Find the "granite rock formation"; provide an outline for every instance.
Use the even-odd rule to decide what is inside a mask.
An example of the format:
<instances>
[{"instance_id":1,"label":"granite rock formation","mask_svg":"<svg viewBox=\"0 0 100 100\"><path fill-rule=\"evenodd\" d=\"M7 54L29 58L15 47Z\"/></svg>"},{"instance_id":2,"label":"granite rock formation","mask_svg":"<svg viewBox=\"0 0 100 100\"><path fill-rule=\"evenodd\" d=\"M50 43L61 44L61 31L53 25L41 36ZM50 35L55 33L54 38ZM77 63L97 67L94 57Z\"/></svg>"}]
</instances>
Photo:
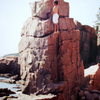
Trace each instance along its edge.
<instances>
[{"instance_id":1,"label":"granite rock formation","mask_svg":"<svg viewBox=\"0 0 100 100\"><path fill-rule=\"evenodd\" d=\"M85 25L81 25L80 27L79 25L79 28L81 32L80 47L81 58L82 58L85 68L89 67L91 64L96 63L97 51L97 37L95 29L89 26Z\"/></svg>"},{"instance_id":2,"label":"granite rock formation","mask_svg":"<svg viewBox=\"0 0 100 100\"><path fill-rule=\"evenodd\" d=\"M22 29L21 36L22 36L21 40L19 44L19 62L21 71L20 72L21 78L23 81L23 93L32 94L30 93L41 94L45 94L52 93L58 95L57 100L75 100L77 96L76 96L79 89L82 84L84 76L84 69L83 62L85 57L87 57L87 62L88 61L90 56L90 54L87 56L87 51L91 51L90 50L93 46L92 47L88 49L87 46L88 45L94 44L94 40L92 41L94 35L91 36L91 34L94 34L94 30L91 28L87 26L83 26L79 23L74 22L74 18L69 18L69 3L62 1L64 0L59 0L59 5L61 9L59 9L59 16L60 14L59 23L59 33L54 33L54 29L53 24L51 20L51 15L53 4L52 5L53 0L40 0L42 1L32 3L31 5L32 9L32 15L25 23ZM86 37L87 41L85 39ZM86 53L83 52L85 51ZM92 50L91 53L93 52Z\"/></svg>"}]
</instances>

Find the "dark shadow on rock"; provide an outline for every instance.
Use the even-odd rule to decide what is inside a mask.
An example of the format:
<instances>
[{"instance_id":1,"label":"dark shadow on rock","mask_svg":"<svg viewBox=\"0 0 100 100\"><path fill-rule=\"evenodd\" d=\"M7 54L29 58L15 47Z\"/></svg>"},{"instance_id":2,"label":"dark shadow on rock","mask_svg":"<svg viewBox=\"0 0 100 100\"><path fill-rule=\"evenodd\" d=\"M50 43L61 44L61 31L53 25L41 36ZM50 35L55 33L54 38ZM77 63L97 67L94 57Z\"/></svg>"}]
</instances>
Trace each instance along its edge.
<instances>
[{"instance_id":1,"label":"dark shadow on rock","mask_svg":"<svg viewBox=\"0 0 100 100\"><path fill-rule=\"evenodd\" d=\"M12 91L7 88L2 89L1 87L0 92L0 97L7 96L9 96L10 94L14 94L16 93Z\"/></svg>"},{"instance_id":2,"label":"dark shadow on rock","mask_svg":"<svg viewBox=\"0 0 100 100\"><path fill-rule=\"evenodd\" d=\"M85 68L87 68L91 65L95 64L96 63L97 51L97 35L95 29L91 27L86 25L81 25L83 26L79 26L81 27L79 28L81 32L80 35L81 33L80 38L80 51L81 57L83 61Z\"/></svg>"},{"instance_id":3,"label":"dark shadow on rock","mask_svg":"<svg viewBox=\"0 0 100 100\"><path fill-rule=\"evenodd\" d=\"M1 59L0 60L0 74L6 74L7 75L8 73L8 76L12 76L16 75L20 76L20 65L18 63L18 57L10 56L6 56L8 57L5 57ZM18 77L15 78L18 79Z\"/></svg>"}]
</instances>

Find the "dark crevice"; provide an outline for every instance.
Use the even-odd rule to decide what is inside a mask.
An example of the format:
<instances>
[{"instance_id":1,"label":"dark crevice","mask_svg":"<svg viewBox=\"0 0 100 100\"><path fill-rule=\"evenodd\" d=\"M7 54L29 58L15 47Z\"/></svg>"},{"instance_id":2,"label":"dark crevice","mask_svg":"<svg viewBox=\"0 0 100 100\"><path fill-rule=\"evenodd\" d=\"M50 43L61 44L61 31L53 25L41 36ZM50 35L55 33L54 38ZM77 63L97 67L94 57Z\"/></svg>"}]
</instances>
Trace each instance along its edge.
<instances>
[{"instance_id":1,"label":"dark crevice","mask_svg":"<svg viewBox=\"0 0 100 100\"><path fill-rule=\"evenodd\" d=\"M51 12L49 12L46 14L46 18L45 16L44 18L37 15L32 16L35 17L39 18L41 21L45 20L49 20L47 19L51 18Z\"/></svg>"},{"instance_id":2,"label":"dark crevice","mask_svg":"<svg viewBox=\"0 0 100 100\"><path fill-rule=\"evenodd\" d=\"M48 18L43 18L36 15L33 17L39 18L42 22L44 20L48 20L50 18L46 17Z\"/></svg>"},{"instance_id":3,"label":"dark crevice","mask_svg":"<svg viewBox=\"0 0 100 100\"><path fill-rule=\"evenodd\" d=\"M35 15L32 17L38 18L42 21L45 20L52 19L51 13L47 13L47 17L43 18L37 15ZM59 16L59 18L63 18L67 17L68 18L70 16Z\"/></svg>"},{"instance_id":4,"label":"dark crevice","mask_svg":"<svg viewBox=\"0 0 100 100\"><path fill-rule=\"evenodd\" d=\"M69 19L69 16L59 16L59 18L63 18L68 17Z\"/></svg>"},{"instance_id":5,"label":"dark crevice","mask_svg":"<svg viewBox=\"0 0 100 100\"><path fill-rule=\"evenodd\" d=\"M29 34L26 35L26 34L22 34L21 36L25 36L25 35L27 36L25 37L30 37L39 38L43 38L48 36L54 33L53 32L54 31L52 31L48 33L44 33L46 34L40 36L30 35L31 34L27 35Z\"/></svg>"},{"instance_id":6,"label":"dark crevice","mask_svg":"<svg viewBox=\"0 0 100 100\"><path fill-rule=\"evenodd\" d=\"M67 29L59 29L59 31L70 31Z\"/></svg>"},{"instance_id":7,"label":"dark crevice","mask_svg":"<svg viewBox=\"0 0 100 100\"><path fill-rule=\"evenodd\" d=\"M60 48L61 46L61 36L60 35L62 34L59 34L57 40L57 48L56 46L57 50L56 53L57 51L57 63L58 61L57 66L57 80L58 82L63 81L64 81L64 77L63 70L62 66L61 68L62 64L60 61L61 57L59 56L61 52ZM60 69L60 73L59 71Z\"/></svg>"},{"instance_id":8,"label":"dark crevice","mask_svg":"<svg viewBox=\"0 0 100 100\"><path fill-rule=\"evenodd\" d=\"M54 33L54 31L50 31L52 32L46 33L43 35L39 36L27 35L26 36L26 37L30 37L39 38L43 38L49 36ZM68 31L73 30L75 29L69 29L71 30L67 29L59 29L59 32L66 31L64 32ZM22 36L26 35L24 34L20 35Z\"/></svg>"},{"instance_id":9,"label":"dark crevice","mask_svg":"<svg viewBox=\"0 0 100 100\"><path fill-rule=\"evenodd\" d=\"M35 38L43 38L48 36L52 34L53 34L53 30L52 32L44 34L45 35L39 36L32 36Z\"/></svg>"}]
</instances>

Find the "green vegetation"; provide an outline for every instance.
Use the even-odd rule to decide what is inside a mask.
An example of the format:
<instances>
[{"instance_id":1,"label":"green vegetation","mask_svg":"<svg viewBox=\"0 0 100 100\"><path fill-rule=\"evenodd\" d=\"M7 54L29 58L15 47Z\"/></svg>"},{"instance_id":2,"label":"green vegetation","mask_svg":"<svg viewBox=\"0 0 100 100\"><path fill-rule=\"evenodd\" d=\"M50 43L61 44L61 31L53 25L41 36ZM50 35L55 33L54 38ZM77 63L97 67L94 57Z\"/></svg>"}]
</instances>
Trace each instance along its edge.
<instances>
[{"instance_id":1,"label":"green vegetation","mask_svg":"<svg viewBox=\"0 0 100 100\"><path fill-rule=\"evenodd\" d=\"M100 25L100 7L98 11L98 12L96 16L97 16L97 19L95 23L97 26Z\"/></svg>"},{"instance_id":2,"label":"green vegetation","mask_svg":"<svg viewBox=\"0 0 100 100\"><path fill-rule=\"evenodd\" d=\"M97 19L95 22L95 27L97 35L99 32L100 34L100 7L96 15Z\"/></svg>"}]
</instances>

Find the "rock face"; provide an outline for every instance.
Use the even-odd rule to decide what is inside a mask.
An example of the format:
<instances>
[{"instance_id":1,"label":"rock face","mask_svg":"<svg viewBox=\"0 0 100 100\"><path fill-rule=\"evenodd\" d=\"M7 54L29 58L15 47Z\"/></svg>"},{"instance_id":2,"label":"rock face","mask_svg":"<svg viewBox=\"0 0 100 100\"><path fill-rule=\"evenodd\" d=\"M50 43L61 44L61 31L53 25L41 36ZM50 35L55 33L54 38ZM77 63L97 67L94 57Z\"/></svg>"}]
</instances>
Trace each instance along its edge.
<instances>
[{"instance_id":1,"label":"rock face","mask_svg":"<svg viewBox=\"0 0 100 100\"><path fill-rule=\"evenodd\" d=\"M97 52L97 36L95 31L94 28L91 27L86 25L82 25L80 26L79 27L79 28L81 32L80 47L81 59L82 57L85 68L88 68L86 67L90 66L91 63L95 63L96 62Z\"/></svg>"},{"instance_id":2,"label":"rock face","mask_svg":"<svg viewBox=\"0 0 100 100\"><path fill-rule=\"evenodd\" d=\"M53 5L52 4L53 0L41 0L43 1L33 3L32 6L32 17L29 18L24 25L22 29L22 35L21 33L22 38L19 44L19 63L21 67L21 73L20 71L21 78L24 82L23 88L23 92L29 94L33 93L40 94L45 94L50 93L57 94L58 96L57 100L75 100L75 96L82 83L84 74L84 68L83 63L81 59L80 52L80 37L81 32L78 28L78 24L75 24L73 18L69 18L69 5L68 3L63 1L64 0L59 0L59 5L61 9L59 9L60 18L59 19L59 33L54 33L53 22L52 24L51 18L51 14Z\"/></svg>"},{"instance_id":3,"label":"rock face","mask_svg":"<svg viewBox=\"0 0 100 100\"><path fill-rule=\"evenodd\" d=\"M100 68L99 68L93 78L91 85L91 89L92 89L100 91Z\"/></svg>"},{"instance_id":4,"label":"rock face","mask_svg":"<svg viewBox=\"0 0 100 100\"><path fill-rule=\"evenodd\" d=\"M18 62L18 57L8 56L9 57L5 57L1 59L0 60L0 74L7 74L8 73L12 75L19 75L20 73L20 68Z\"/></svg>"},{"instance_id":5,"label":"rock face","mask_svg":"<svg viewBox=\"0 0 100 100\"><path fill-rule=\"evenodd\" d=\"M78 100L100 100L100 91L94 90L86 90L88 89L79 91L79 96Z\"/></svg>"}]
</instances>

